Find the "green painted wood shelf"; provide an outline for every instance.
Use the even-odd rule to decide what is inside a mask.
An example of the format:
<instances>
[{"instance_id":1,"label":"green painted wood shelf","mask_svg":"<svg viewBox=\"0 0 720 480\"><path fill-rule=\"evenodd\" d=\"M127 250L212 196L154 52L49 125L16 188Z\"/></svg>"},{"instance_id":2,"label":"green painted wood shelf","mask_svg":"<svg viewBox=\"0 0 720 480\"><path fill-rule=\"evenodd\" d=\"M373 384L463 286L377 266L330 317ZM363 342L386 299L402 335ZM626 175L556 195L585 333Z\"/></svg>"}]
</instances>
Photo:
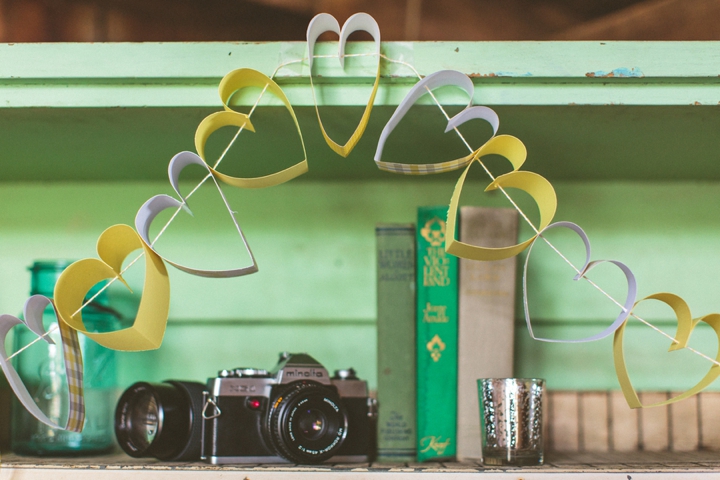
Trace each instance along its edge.
<instances>
[{"instance_id":1,"label":"green painted wood shelf","mask_svg":"<svg viewBox=\"0 0 720 480\"><path fill-rule=\"evenodd\" d=\"M172 192L166 178L168 160L179 151L193 149L193 134L200 119L221 108L216 85L229 70L246 66L270 74L283 63L276 77L296 109L308 149L310 172L280 187L253 191L225 190L259 262L259 274L230 280L202 280L171 269L172 292L170 322L163 346L158 351L120 354L122 387L136 380L205 379L220 369L239 366L272 367L280 350L308 351L331 369L352 366L375 387L375 308L374 225L378 222L413 222L417 205L448 203L458 172L427 178L406 178L380 172L372 161L379 133L396 106L418 78L405 65L383 61L380 88L366 134L347 160L337 156L323 143L312 103L307 65L294 62L304 55L304 43L0 44L0 312L19 313L29 291L28 267L35 259L92 257L98 235L113 223L132 223L137 208L152 195ZM556 219L576 222L589 233L595 258L624 260L638 276L640 296L667 290L685 297L696 316L720 310L717 285L720 227L720 42L426 42L382 44L383 54L413 65L423 76L442 69L457 69L471 76L476 87L473 103L492 106L500 116L500 133L518 136L530 152L524 169L545 175L556 188L560 202ZM557 336L584 336L615 318L618 309L598 292L572 282L573 271L550 252L536 251L531 269L529 301L539 329ZM617 389L609 339L584 346L543 344L529 339L518 302L516 337L516 374L545 377L553 389ZM214 268L245 261L235 232L213 189L202 190L189 201L196 217L180 216L158 246L165 253L190 265ZM243 134L221 167L230 174L260 175L300 160L299 142L286 111L266 96L252 116L258 133ZM334 138L347 139L361 115L375 72L371 58L350 58L344 72L334 59L320 59L314 72L321 115ZM683 351L650 362L668 349L668 341L641 325L631 325L626 342L634 344L630 371L639 389L676 390L686 388L708 368L707 362ZM446 119L426 98L411 111L389 140L383 158L424 164L467 154L460 140L443 132ZM488 180L474 170L462 198L463 203L508 206L502 196L481 194ZM458 112L468 100L451 88L437 92L450 114ZM718 343L707 330L694 334L691 345L713 357ZM135 294L116 293L127 313L142 289L142 274L127 274ZM489 136L488 126L475 122L460 128L474 146ZM672 334L674 327L667 311L649 311L645 317ZM583 257L573 238L557 238L555 243L577 263ZM209 157L218 156L233 132L220 132L210 140ZM594 277L614 295L618 277L608 269ZM248 92L233 100L240 110L253 106L259 92ZM188 171L181 187L189 192L201 174ZM508 170L500 160L488 161L494 173ZM368 44L351 44L349 52L365 52ZM321 43L318 53L331 54L333 45ZM531 230L524 225L520 235L526 239Z\"/></svg>"},{"instance_id":2,"label":"green painted wood shelf","mask_svg":"<svg viewBox=\"0 0 720 480\"><path fill-rule=\"evenodd\" d=\"M305 46L301 41L288 43L24 44L0 45L0 142L4 152L0 159L0 181L142 181L164 179L168 159L182 149L192 149L193 130L204 116L220 107L216 86L224 74L238 67L254 68L270 75L282 64L276 78L297 110L308 146L310 171L303 180L326 179L389 178L371 162L380 130L417 78L407 66L383 60L381 85L367 134L347 161L337 157L325 145L317 127L306 63L289 63L303 58ZM709 161L720 147L716 109L720 101L720 62L717 42L423 42L382 44L385 56L412 64L422 76L443 69L456 69L471 76L476 86L474 102L496 108L501 117L501 132L519 136L529 148L528 167L552 180L720 180L720 163ZM374 78L374 59L350 58L344 73L336 59L317 59L317 96L326 125L336 138L348 138L360 116ZM444 118L426 97L387 144L386 158L447 158L454 153L464 153L463 144L443 133ZM283 107L257 112L258 134L242 147L245 158L263 161L245 161L242 171L254 175L273 170L284 159L297 157L298 141ZM459 90L446 89L439 98L454 111L468 101ZM245 107L254 103L258 92L248 92L236 100ZM333 54L332 44L320 44L317 54ZM367 44L352 44L348 53L368 51ZM479 126L465 128L481 137L488 133ZM267 97L261 105L278 105ZM433 178L443 180L456 177L451 174ZM418 138L434 140L419 145Z\"/></svg>"}]
</instances>

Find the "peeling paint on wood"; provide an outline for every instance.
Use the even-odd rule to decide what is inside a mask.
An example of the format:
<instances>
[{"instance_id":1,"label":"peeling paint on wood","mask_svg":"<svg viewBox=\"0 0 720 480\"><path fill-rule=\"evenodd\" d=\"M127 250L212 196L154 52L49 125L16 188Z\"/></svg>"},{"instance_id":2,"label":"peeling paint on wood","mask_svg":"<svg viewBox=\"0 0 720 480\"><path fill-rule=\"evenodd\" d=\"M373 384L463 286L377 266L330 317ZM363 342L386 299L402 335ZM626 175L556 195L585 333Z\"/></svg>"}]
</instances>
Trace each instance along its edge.
<instances>
[{"instance_id":1,"label":"peeling paint on wood","mask_svg":"<svg viewBox=\"0 0 720 480\"><path fill-rule=\"evenodd\" d=\"M586 77L593 78L642 78L645 76L641 70L637 67L630 68L618 68L611 71L600 71L590 72L586 73Z\"/></svg>"},{"instance_id":2,"label":"peeling paint on wood","mask_svg":"<svg viewBox=\"0 0 720 480\"><path fill-rule=\"evenodd\" d=\"M530 77L533 75L529 72L521 73L499 71L501 72L479 73L471 73L467 75L472 78L495 77Z\"/></svg>"}]
</instances>

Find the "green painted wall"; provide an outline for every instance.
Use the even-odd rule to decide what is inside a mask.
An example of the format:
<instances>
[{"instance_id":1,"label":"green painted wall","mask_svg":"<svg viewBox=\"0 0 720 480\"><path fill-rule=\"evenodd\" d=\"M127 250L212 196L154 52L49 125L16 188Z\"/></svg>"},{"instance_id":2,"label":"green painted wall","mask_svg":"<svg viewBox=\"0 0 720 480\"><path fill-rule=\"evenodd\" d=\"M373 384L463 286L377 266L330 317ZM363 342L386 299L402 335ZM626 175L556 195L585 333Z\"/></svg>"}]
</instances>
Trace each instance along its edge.
<instances>
[{"instance_id":1,"label":"green painted wall","mask_svg":"<svg viewBox=\"0 0 720 480\"><path fill-rule=\"evenodd\" d=\"M281 350L307 350L332 369L353 366L375 385L375 339L374 226L376 222L413 221L416 205L448 203L454 183L421 179L400 179L384 181L346 182L293 182L266 190L225 190L260 266L259 273L242 278L221 280L196 278L171 268L171 317L165 340L159 351L121 354L123 385L139 379L200 378L215 375L217 369L240 366L271 367ZM627 182L555 182L560 205L556 219L573 221L584 227L592 242L594 259L618 259L628 264L637 276L640 296L668 290L686 298L696 316L720 310L716 280L720 257L714 241L720 234L720 184L699 182L655 183ZM35 259L92 257L97 236L112 223L132 223L137 208L151 195L171 192L164 182L141 183L99 183L6 184L0 187L0 278L0 312L18 313L29 292L29 266ZM529 274L529 300L539 333L569 337L587 335L612 321L619 311L608 299L585 283L572 282L574 271L543 244L534 249ZM516 338L516 374L546 377L553 388L616 388L610 340L583 345L556 345L532 341L524 327L519 289ZM243 265L247 258L213 187L205 186L189 202L195 217L181 215L156 245L173 260L195 266ZM627 338L631 375L641 389L678 389L700 375L708 363L687 352L664 353L670 345L661 335L634 321ZM611 268L600 267L590 277L621 302L624 278ZM127 314L142 288L142 262L126 274L136 293L132 296L113 286L112 295ZM462 203L507 205L499 194L485 195L478 174L463 193ZM549 239L578 266L583 258L578 239L559 231ZM703 329L694 334L691 344L713 357L718 346L711 331ZM672 335L674 328L667 310L646 308L642 315ZM663 362L656 368L647 361L656 353ZM525 209L532 210L519 195L514 195ZM529 236L529 228L523 225L521 236Z\"/></svg>"},{"instance_id":2,"label":"green painted wall","mask_svg":"<svg viewBox=\"0 0 720 480\"><path fill-rule=\"evenodd\" d=\"M559 207L556 219L578 222L592 239L593 258L626 261L638 278L640 296L666 290L684 296L696 316L719 310L717 281L720 198L719 137L720 42L400 42L383 44L384 54L413 64L422 75L453 67L471 76L476 88L472 103L489 105L501 115L500 133L516 135L529 147L525 169L545 175L558 189ZM303 57L303 42L263 44L221 43L0 45L0 312L19 313L30 289L27 267L36 259L93 257L96 238L114 223L132 223L137 208L152 195L172 192L165 179L168 159L181 150L192 149L192 135L201 118L221 108L216 85L233 68L250 67L271 75L277 66ZM332 369L352 366L375 386L375 326L374 224L413 221L418 204L448 204L458 172L427 178L405 178L379 172L371 161L381 129L418 77L403 65L381 62L381 85L368 129L349 159L336 157L323 142L312 105L307 67L297 63L280 69L277 79L295 107L308 149L310 172L288 184L265 190L225 190L256 257L261 271L249 277L220 280L197 278L171 269L171 315L165 342L158 351L120 354L123 386L139 379L206 378L221 368L244 366L272 367L280 350L307 350ZM588 284L572 282L573 270L541 244L534 252L529 272L529 301L539 334L563 337L583 337L611 322L619 308ZM189 200L195 216L180 215L156 245L171 258L195 267L222 268L245 265L248 258L216 191L208 184ZM518 290L516 342L516 375L546 377L551 388L616 389L610 339L586 345L559 345L532 341L523 326L521 294ZM266 97L252 116L258 133L242 136L221 167L230 174L261 175L300 160L299 144L287 113ZM634 320L626 333L630 373L639 389L683 389L702 376L709 363L686 351L667 354L668 340ZM344 72L334 60L319 61L315 74L320 113L333 138L347 138L356 126L374 79L373 61L349 58ZM383 159L414 163L453 158L467 153L454 135L444 135L445 117L425 99L397 128L387 145ZM487 179L474 168L460 203L508 206L501 194L483 194ZM129 315L142 292L141 262L126 275L135 293L113 286L111 293L120 309ZM624 280L614 268L603 265L590 276L611 295L622 301ZM550 240L578 266L583 256L576 239L565 232L553 232ZM666 310L646 305L641 315L672 335L674 324ZM711 331L698 328L690 344L714 357L718 345ZM436 94L452 115L469 100L457 90L444 89ZM490 133L485 123L475 122L460 129L478 147ZM231 134L220 131L209 140L209 158L216 158ZM233 100L241 110L255 103L254 91ZM200 171L183 173L183 191L188 192ZM517 193L518 204L535 219L534 205ZM493 173L508 171L505 161L487 159ZM318 53L331 53L332 44L320 44ZM359 53L368 46L359 42L350 49Z\"/></svg>"}]
</instances>

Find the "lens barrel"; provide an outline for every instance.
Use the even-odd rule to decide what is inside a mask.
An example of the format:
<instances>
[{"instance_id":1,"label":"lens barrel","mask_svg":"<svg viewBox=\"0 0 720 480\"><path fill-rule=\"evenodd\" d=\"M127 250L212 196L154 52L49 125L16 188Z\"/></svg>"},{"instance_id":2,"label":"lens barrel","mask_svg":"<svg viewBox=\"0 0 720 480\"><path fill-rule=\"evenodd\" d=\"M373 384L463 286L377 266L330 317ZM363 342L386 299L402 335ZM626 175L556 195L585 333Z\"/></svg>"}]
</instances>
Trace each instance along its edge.
<instances>
[{"instance_id":1,"label":"lens barrel","mask_svg":"<svg viewBox=\"0 0 720 480\"><path fill-rule=\"evenodd\" d=\"M120 397L115 414L115 432L119 445L129 455L135 457L152 457L164 460L195 460L200 459L202 418L201 416L204 385L197 382L167 381L162 383L138 382L129 387Z\"/></svg>"},{"instance_id":2,"label":"lens barrel","mask_svg":"<svg viewBox=\"0 0 720 480\"><path fill-rule=\"evenodd\" d=\"M268 416L268 428L272 444L281 456L298 463L319 463L332 457L342 445L347 435L347 414L338 395L326 386L311 382L298 382L292 385L273 401Z\"/></svg>"}]
</instances>

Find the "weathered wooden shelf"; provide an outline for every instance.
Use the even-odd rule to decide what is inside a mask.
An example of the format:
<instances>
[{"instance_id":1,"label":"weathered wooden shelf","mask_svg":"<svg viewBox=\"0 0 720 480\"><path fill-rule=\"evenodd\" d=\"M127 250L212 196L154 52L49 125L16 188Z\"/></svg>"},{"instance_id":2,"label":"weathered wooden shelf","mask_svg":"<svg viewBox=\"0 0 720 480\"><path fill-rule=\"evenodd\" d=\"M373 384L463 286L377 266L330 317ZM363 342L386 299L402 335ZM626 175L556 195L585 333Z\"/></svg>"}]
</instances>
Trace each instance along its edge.
<instances>
[{"instance_id":1,"label":"weathered wooden shelf","mask_svg":"<svg viewBox=\"0 0 720 480\"><path fill-rule=\"evenodd\" d=\"M319 130L310 87L307 62L294 63L306 56L305 42L228 43L97 44L30 44L0 45L0 181L144 181L165 179L168 160L180 150L192 150L194 129L203 117L221 108L216 86L225 74L237 68L253 68L271 76L280 65L276 78L296 110L308 150L310 172L299 181L323 179L387 179L395 176L379 171L372 160L380 131L409 89L419 80L416 73L405 65L382 60L380 86L366 134L347 160L339 158L325 145ZM474 104L492 106L500 116L500 133L515 135L528 146L529 160L525 167L552 180L720 180L720 163L704 161L720 149L718 105L720 101L720 65L717 42L389 42L381 46L385 56L411 64L421 76L445 69L456 69L471 76L475 85ZM376 72L372 58L350 58L343 71L335 59L318 59L313 70L317 98L325 126L337 142L349 138L365 107ZM443 135L445 119L429 98L423 98L387 143L384 157L429 164L467 154L463 144L452 135ZM243 174L263 175L300 155L297 134L283 106L266 94L253 116L258 134L243 136ZM450 88L437 93L451 115L469 101L463 92ZM234 100L241 108L254 105L259 92L247 91ZM320 43L315 54L336 54L333 43ZM361 42L350 45L348 53L369 51ZM455 181L456 174L432 176L433 180ZM476 122L460 129L466 134L483 126ZM488 133L483 129L472 143L479 146Z\"/></svg>"},{"instance_id":2,"label":"weathered wooden shelf","mask_svg":"<svg viewBox=\"0 0 720 480\"><path fill-rule=\"evenodd\" d=\"M312 478L353 480L382 478L396 480L420 478L424 480L455 478L459 480L483 479L488 480L521 479L525 480L544 479L602 479L613 478L624 479L650 478L688 480L704 478L716 478L720 473L720 452L710 451L689 452L633 452L550 454L542 467L484 467L480 464L468 463L371 464L322 465L316 466L272 465L238 465L216 466L198 462L186 463L172 463L132 458L122 455L70 459L21 457L11 454L2 456L0 479L42 479L51 478L55 480L114 479L179 479L192 478L211 479L215 478L261 480L281 478L287 480Z\"/></svg>"}]
</instances>

